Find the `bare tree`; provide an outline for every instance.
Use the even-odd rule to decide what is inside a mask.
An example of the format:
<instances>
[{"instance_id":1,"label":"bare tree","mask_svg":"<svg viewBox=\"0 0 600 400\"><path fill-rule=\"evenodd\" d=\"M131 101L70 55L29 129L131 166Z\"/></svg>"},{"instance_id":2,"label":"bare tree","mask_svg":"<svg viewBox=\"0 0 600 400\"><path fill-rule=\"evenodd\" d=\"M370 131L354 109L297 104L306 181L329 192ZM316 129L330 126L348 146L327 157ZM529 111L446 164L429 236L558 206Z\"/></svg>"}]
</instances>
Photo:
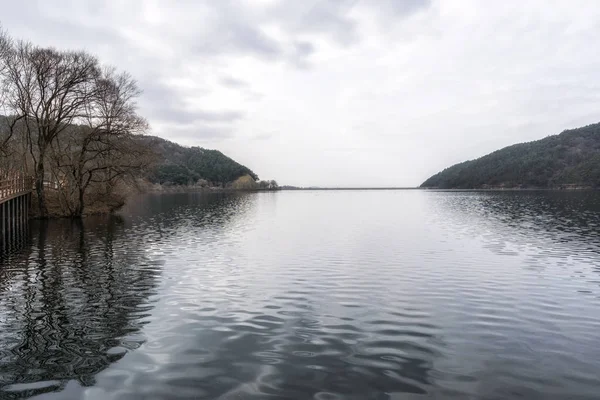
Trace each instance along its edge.
<instances>
[{"instance_id":1,"label":"bare tree","mask_svg":"<svg viewBox=\"0 0 600 400\"><path fill-rule=\"evenodd\" d=\"M10 115L10 110L7 109L7 100L8 81L7 76L8 66L7 61L12 50L14 43L10 36L0 27L0 169L6 173L18 171L22 172L27 163L24 161L26 149L24 149L25 142L19 138L15 139L15 132L21 127L23 116Z\"/></svg>"},{"instance_id":2,"label":"bare tree","mask_svg":"<svg viewBox=\"0 0 600 400\"><path fill-rule=\"evenodd\" d=\"M129 187L135 185L136 179L144 169L154 161L154 154L151 147L137 136L130 134L116 136L95 132L86 126L74 126L52 144L50 164L56 191L63 215L79 218L90 205L96 210L100 207L107 211L115 209L122 205L124 200L123 193L119 192L124 186Z\"/></svg>"},{"instance_id":3,"label":"bare tree","mask_svg":"<svg viewBox=\"0 0 600 400\"><path fill-rule=\"evenodd\" d=\"M6 82L4 78L4 73L7 68L5 60L6 60L7 56L11 49L12 43L11 39L5 31L4 31L0 24L0 109L3 109L5 95L5 88ZM12 135L11 130L4 126L4 123L8 123L8 117L6 120L2 120L0 126L0 154L5 160L9 150L7 148Z\"/></svg>"},{"instance_id":4,"label":"bare tree","mask_svg":"<svg viewBox=\"0 0 600 400\"><path fill-rule=\"evenodd\" d=\"M11 50L13 44L12 40L5 30L4 30L0 24L0 77L3 76L2 74L5 70L7 68L5 62L6 57Z\"/></svg>"},{"instance_id":5,"label":"bare tree","mask_svg":"<svg viewBox=\"0 0 600 400\"><path fill-rule=\"evenodd\" d=\"M135 178L135 173L146 167L155 158L149 142L140 140L136 135L149 129L147 122L137 114L136 101L141 92L135 81L129 74L116 72L114 68L102 67L95 57L85 52L61 51L51 48L42 48L23 41L15 42L0 28L0 84L2 113L7 116L0 121L0 152L11 153L13 163L20 156L29 158L33 168L40 217L48 217L47 184L58 196L65 214L81 217L92 192L107 196L122 181ZM17 163L27 165L27 160Z\"/></svg>"},{"instance_id":6,"label":"bare tree","mask_svg":"<svg viewBox=\"0 0 600 400\"><path fill-rule=\"evenodd\" d=\"M95 94L86 105L81 125L70 127L52 143L52 160L54 180L58 183L64 205L71 216L82 216L91 191L101 191L107 200L110 196L110 192L117 182L133 177L153 160L153 153L149 147L136 138L136 134L144 133L148 128L146 120L137 115L135 101L141 92L132 77L127 73L117 74L113 68L105 68L97 78Z\"/></svg>"},{"instance_id":7,"label":"bare tree","mask_svg":"<svg viewBox=\"0 0 600 400\"><path fill-rule=\"evenodd\" d=\"M71 125L80 122L87 117L86 110L97 95L99 89L97 84L101 71L98 60L85 52L61 51L51 48L41 48L26 42L20 41L11 45L2 55L2 79L4 87L5 106L14 120L18 121L22 120L29 151L34 164L35 184L40 216L45 218L48 214L44 183L46 176L46 161L48 149L56 138ZM14 134L15 124L9 124L10 136Z\"/></svg>"}]
</instances>

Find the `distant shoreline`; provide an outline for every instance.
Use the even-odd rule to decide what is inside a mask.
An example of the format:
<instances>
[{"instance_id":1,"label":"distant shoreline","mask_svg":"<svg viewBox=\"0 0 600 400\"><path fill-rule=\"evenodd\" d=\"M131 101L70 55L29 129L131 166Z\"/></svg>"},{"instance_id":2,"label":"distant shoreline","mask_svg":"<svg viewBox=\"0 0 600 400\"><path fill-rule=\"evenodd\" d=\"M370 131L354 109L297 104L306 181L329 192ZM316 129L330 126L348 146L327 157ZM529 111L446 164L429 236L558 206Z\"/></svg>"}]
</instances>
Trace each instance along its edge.
<instances>
[{"instance_id":1,"label":"distant shoreline","mask_svg":"<svg viewBox=\"0 0 600 400\"><path fill-rule=\"evenodd\" d=\"M303 191L353 191L351 190L360 191L395 191L421 190L424 191L437 191L442 192L449 191L453 192L468 191L485 191L489 192L502 191L596 191L600 190L599 188L594 188L590 187L586 188L434 188L412 187L366 187L362 188L306 188L284 189L279 190L292 191L298 190Z\"/></svg>"},{"instance_id":2,"label":"distant shoreline","mask_svg":"<svg viewBox=\"0 0 600 400\"><path fill-rule=\"evenodd\" d=\"M303 188L297 187L299 188L281 188L278 190L287 191L337 191L362 190L418 190L423 189L418 187L362 187L352 188L342 187L338 188L320 187L309 187Z\"/></svg>"},{"instance_id":3,"label":"distant shoreline","mask_svg":"<svg viewBox=\"0 0 600 400\"><path fill-rule=\"evenodd\" d=\"M487 191L491 192L504 191L502 192L511 191L555 191L566 192L589 191L596 191L600 190L600 188L586 187L575 187L577 188L569 187L562 188L558 187L550 188L537 187L539 188L532 187L530 188L418 188L420 189L430 191Z\"/></svg>"},{"instance_id":4,"label":"distant shoreline","mask_svg":"<svg viewBox=\"0 0 600 400\"><path fill-rule=\"evenodd\" d=\"M174 193L197 192L213 193L232 192L253 192L257 193L264 192L295 191L423 191L446 192L485 192L534 191L559 191L563 192L598 191L600 188L593 188L589 187L585 188L433 188L411 187L356 187L356 188L342 187L338 188L322 187L282 187L275 189L240 189L213 187L175 186L163 187L159 189L149 189L141 193Z\"/></svg>"}]
</instances>

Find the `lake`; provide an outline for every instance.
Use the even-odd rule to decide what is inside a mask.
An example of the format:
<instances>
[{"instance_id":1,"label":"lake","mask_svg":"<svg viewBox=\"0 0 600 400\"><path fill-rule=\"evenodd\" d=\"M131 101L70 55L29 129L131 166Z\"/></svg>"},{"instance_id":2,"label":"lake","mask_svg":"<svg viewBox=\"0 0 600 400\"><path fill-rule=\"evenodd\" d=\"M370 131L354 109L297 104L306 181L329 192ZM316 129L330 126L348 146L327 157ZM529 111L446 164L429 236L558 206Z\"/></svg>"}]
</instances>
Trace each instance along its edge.
<instances>
[{"instance_id":1,"label":"lake","mask_svg":"<svg viewBox=\"0 0 600 400\"><path fill-rule=\"evenodd\" d=\"M62 220L33 223L29 245L0 262L0 399L83 399L598 399L600 395L600 192L532 192L376 191L292 191L259 193L161 194L143 196L116 217L89 218L78 222Z\"/></svg>"}]
</instances>

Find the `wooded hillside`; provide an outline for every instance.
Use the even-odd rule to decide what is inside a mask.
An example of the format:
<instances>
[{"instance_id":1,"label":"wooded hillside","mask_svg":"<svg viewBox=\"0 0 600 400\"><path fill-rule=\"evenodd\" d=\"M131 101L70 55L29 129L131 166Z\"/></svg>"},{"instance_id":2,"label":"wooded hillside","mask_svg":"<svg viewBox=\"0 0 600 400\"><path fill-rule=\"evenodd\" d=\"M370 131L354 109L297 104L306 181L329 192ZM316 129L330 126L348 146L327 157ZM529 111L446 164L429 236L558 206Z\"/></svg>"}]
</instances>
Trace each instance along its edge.
<instances>
[{"instance_id":1,"label":"wooded hillside","mask_svg":"<svg viewBox=\"0 0 600 400\"><path fill-rule=\"evenodd\" d=\"M454 165L427 179L421 186L425 188L516 188L541 188L600 187L600 123L565 131L558 135L550 136L540 140L513 145L494 152L480 158Z\"/></svg>"},{"instance_id":2,"label":"wooded hillside","mask_svg":"<svg viewBox=\"0 0 600 400\"><path fill-rule=\"evenodd\" d=\"M143 138L157 154L159 159L154 167L149 170L146 176L152 183L179 185L193 185L201 181L206 181L206 185L215 186L224 186L242 176L249 175L256 181L259 177L248 168L238 163L217 150L211 150L198 147L185 147L173 142L158 137L148 136Z\"/></svg>"}]
</instances>

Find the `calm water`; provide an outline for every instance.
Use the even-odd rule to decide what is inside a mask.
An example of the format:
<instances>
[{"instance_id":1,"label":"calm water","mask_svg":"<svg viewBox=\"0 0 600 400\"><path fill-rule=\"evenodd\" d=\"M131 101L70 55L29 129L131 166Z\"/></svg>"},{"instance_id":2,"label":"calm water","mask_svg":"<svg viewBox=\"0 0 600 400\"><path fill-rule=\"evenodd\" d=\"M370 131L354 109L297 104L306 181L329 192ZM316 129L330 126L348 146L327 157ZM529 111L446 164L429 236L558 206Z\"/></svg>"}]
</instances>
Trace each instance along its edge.
<instances>
[{"instance_id":1,"label":"calm water","mask_svg":"<svg viewBox=\"0 0 600 400\"><path fill-rule=\"evenodd\" d=\"M33 226L30 246L0 263L0 399L35 397L45 399L498 399L598 399L600 395L600 193L367 191L309 191L253 194L177 194L146 196L119 218L88 219L81 223L58 221Z\"/></svg>"}]
</instances>

